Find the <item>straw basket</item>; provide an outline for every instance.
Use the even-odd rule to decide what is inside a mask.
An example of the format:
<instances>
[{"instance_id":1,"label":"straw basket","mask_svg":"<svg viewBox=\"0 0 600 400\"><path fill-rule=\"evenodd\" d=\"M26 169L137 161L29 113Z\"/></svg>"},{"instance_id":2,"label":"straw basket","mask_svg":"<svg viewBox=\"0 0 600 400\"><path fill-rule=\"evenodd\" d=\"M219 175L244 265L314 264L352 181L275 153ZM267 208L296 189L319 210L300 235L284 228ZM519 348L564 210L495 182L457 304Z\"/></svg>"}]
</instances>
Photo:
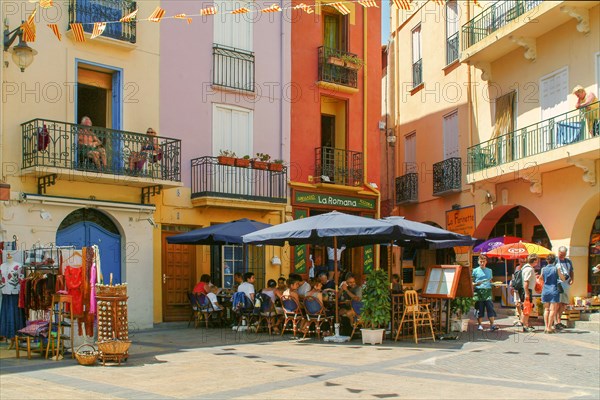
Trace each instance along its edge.
<instances>
[{"instance_id":1,"label":"straw basket","mask_svg":"<svg viewBox=\"0 0 600 400\"><path fill-rule=\"evenodd\" d=\"M131 345L131 341L127 340L123 340L113 339L115 340L110 340L97 343L99 349L101 353L106 354L125 354L128 350Z\"/></svg>"},{"instance_id":2,"label":"straw basket","mask_svg":"<svg viewBox=\"0 0 600 400\"><path fill-rule=\"evenodd\" d=\"M75 356L80 365L84 365L86 366L95 364L99 356L99 352L91 345L87 344L83 344L77 348L76 353L75 351ZM82 351L82 349L87 347L91 348L91 350L87 349Z\"/></svg>"},{"instance_id":3,"label":"straw basket","mask_svg":"<svg viewBox=\"0 0 600 400\"><path fill-rule=\"evenodd\" d=\"M96 296L108 296L112 297L121 296L127 296L127 285L104 285L96 284Z\"/></svg>"}]
</instances>

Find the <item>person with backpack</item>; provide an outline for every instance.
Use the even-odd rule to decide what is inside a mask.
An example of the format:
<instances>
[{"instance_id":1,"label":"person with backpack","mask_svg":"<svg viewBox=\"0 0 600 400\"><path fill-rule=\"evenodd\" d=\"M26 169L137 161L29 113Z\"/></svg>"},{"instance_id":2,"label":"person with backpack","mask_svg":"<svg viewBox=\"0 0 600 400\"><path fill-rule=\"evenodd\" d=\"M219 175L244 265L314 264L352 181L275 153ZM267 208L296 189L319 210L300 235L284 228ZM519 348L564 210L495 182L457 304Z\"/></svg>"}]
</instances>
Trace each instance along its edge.
<instances>
[{"instance_id":1,"label":"person with backpack","mask_svg":"<svg viewBox=\"0 0 600 400\"><path fill-rule=\"evenodd\" d=\"M527 263L521 268L522 285L519 289L519 296L523 304L523 310L521 320L523 332L534 332L535 328L529 325L529 317L531 310L530 308L533 301L533 291L536 281L536 276L534 268L538 265L539 261L538 255L532 252L527 259Z\"/></svg>"},{"instance_id":2,"label":"person with backpack","mask_svg":"<svg viewBox=\"0 0 600 400\"><path fill-rule=\"evenodd\" d=\"M522 278L521 274L522 264L521 260L517 260L510 285L513 297L513 301L515 305L515 312L517 319L512 326L522 326L521 322L522 312L522 305L521 300L519 296L519 287L523 288L522 287Z\"/></svg>"},{"instance_id":3,"label":"person with backpack","mask_svg":"<svg viewBox=\"0 0 600 400\"><path fill-rule=\"evenodd\" d=\"M472 273L472 276L475 293L474 297L475 301L475 316L478 322L478 330L483 332L482 320L486 310L490 325L489 331L493 331L499 329L497 325L494 323L496 315L493 305L492 298L492 287L491 282L493 278L492 271L486 267L487 261L487 257L484 255L480 255L478 259L479 267L475 268Z\"/></svg>"},{"instance_id":4,"label":"person with backpack","mask_svg":"<svg viewBox=\"0 0 600 400\"><path fill-rule=\"evenodd\" d=\"M560 246L558 250L558 256L557 265L560 269L565 279L561 279L559 284L562 288L562 292L560 295L559 305L555 317L555 329L565 329L567 326L561 323L561 316L565 309L567 304L570 304L570 288L573 283L574 277L574 272L573 265L570 259L566 257L567 249L565 246Z\"/></svg>"}]
</instances>

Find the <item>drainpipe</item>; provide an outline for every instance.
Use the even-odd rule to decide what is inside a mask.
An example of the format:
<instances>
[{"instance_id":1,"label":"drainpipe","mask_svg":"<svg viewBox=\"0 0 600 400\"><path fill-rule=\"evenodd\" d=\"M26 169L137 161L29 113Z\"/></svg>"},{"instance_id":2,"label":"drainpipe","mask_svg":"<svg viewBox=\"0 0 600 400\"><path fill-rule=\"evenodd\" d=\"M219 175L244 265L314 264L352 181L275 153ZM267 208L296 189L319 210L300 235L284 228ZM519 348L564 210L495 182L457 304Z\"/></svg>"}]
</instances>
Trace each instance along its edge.
<instances>
[{"instance_id":1,"label":"drainpipe","mask_svg":"<svg viewBox=\"0 0 600 400\"><path fill-rule=\"evenodd\" d=\"M467 64L467 94L468 128L468 144L467 151L473 144L473 120L472 113L473 109L472 94L472 83L471 64L469 61ZM467 22L470 21L471 12L470 11L470 2L467 2ZM470 189L471 194L474 196L475 185L473 183ZM469 161L468 156L468 150L467 152L466 165L468 166Z\"/></svg>"}]
</instances>

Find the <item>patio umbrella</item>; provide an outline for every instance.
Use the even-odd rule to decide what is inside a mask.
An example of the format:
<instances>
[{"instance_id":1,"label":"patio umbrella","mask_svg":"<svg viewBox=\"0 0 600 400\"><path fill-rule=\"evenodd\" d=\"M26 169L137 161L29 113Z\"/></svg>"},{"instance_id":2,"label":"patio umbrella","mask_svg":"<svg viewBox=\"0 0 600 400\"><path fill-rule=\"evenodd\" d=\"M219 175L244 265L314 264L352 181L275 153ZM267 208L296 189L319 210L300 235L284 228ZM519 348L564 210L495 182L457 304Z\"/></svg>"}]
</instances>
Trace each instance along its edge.
<instances>
[{"instance_id":1,"label":"patio umbrella","mask_svg":"<svg viewBox=\"0 0 600 400\"><path fill-rule=\"evenodd\" d=\"M242 219L220 224L218 224L184 233L167 237L167 242L171 244L185 244L208 245L239 244L243 244L242 236L246 234L273 226L271 225L244 218Z\"/></svg>"},{"instance_id":2,"label":"patio umbrella","mask_svg":"<svg viewBox=\"0 0 600 400\"><path fill-rule=\"evenodd\" d=\"M548 254L552 253L552 251L540 245L529 243L518 241L520 242L507 244L497 247L485 253L486 256L491 257L505 258L505 281L508 281L507 276L507 269L506 260L511 259L520 259L525 258L529 255L534 253L543 258L545 258Z\"/></svg>"},{"instance_id":3,"label":"patio umbrella","mask_svg":"<svg viewBox=\"0 0 600 400\"><path fill-rule=\"evenodd\" d=\"M511 236L503 236L501 237L497 237L489 239L479 244L473 248L473 253L486 253L492 250L505 244L517 243L523 240L517 237Z\"/></svg>"}]
</instances>

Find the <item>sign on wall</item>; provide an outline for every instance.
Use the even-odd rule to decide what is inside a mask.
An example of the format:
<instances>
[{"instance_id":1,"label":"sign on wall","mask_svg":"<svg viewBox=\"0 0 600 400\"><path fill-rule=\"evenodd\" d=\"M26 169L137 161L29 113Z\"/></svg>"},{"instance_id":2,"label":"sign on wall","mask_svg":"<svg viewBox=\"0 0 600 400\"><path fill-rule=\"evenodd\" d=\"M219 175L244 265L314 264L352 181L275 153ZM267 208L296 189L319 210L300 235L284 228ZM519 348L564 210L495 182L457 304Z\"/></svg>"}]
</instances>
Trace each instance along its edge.
<instances>
[{"instance_id":1,"label":"sign on wall","mask_svg":"<svg viewBox=\"0 0 600 400\"><path fill-rule=\"evenodd\" d=\"M299 273L297 274L302 274L306 273L306 253L307 245L295 245L294 248L294 272ZM294 219L306 218L308 214L307 210L302 209L298 209L294 211Z\"/></svg>"},{"instance_id":2,"label":"sign on wall","mask_svg":"<svg viewBox=\"0 0 600 400\"><path fill-rule=\"evenodd\" d=\"M475 205L458 209L446 211L446 229L453 232L461 234L470 235L474 234L476 225L475 216ZM469 251L470 247L466 246L454 247L454 249L456 254L464 254Z\"/></svg>"},{"instance_id":3,"label":"sign on wall","mask_svg":"<svg viewBox=\"0 0 600 400\"><path fill-rule=\"evenodd\" d=\"M373 199L369 199L346 196L342 196L329 194L314 193L298 191L295 191L294 196L294 204L308 204L324 206L340 209L349 208L353 208L374 210L377 202Z\"/></svg>"}]
</instances>

